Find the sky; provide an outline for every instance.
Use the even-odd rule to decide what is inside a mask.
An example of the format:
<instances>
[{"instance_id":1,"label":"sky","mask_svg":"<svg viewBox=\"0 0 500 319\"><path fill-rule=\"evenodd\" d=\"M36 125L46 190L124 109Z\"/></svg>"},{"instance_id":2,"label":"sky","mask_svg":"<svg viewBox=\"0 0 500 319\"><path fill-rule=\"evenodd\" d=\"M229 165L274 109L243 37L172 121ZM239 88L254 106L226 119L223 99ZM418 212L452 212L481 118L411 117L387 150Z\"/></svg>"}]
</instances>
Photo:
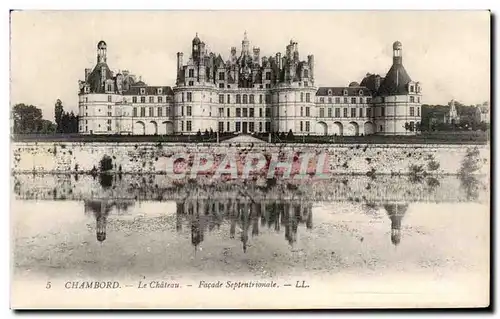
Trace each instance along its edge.
<instances>
[{"instance_id":1,"label":"sky","mask_svg":"<svg viewBox=\"0 0 500 319\"><path fill-rule=\"evenodd\" d=\"M96 63L97 44L101 39L107 42L107 62L112 71L128 70L150 85L176 85L176 52L184 52L184 61L189 57L191 42L196 33L212 52L221 54L226 61L233 45L240 53L243 34L247 32L251 47L260 47L262 56L274 56L276 52L283 52L291 39L298 43L301 60L306 60L309 53L315 56L315 86L346 86L353 81L360 82L367 73L377 73L384 76L392 64L392 43L399 40L403 46L403 64L411 78L422 84L423 104L445 104L452 99L468 104L478 104L490 99L490 15L488 11L18 11L11 13L11 106L19 103L32 104L42 109L44 118L54 121L54 103L61 98L66 111L76 111L78 103L78 80L84 80L84 68L93 68Z\"/></svg>"}]
</instances>

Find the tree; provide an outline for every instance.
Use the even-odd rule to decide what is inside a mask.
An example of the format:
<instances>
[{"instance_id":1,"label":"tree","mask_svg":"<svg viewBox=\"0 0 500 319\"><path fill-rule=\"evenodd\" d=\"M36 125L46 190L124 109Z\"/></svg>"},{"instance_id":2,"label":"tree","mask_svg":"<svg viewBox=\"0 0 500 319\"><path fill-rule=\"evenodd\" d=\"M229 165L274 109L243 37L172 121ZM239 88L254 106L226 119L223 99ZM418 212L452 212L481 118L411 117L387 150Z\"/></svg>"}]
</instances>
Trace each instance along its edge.
<instances>
[{"instance_id":1,"label":"tree","mask_svg":"<svg viewBox=\"0 0 500 319\"><path fill-rule=\"evenodd\" d=\"M210 138L214 137L214 130L213 132L212 128L210 128L209 135Z\"/></svg>"},{"instance_id":2,"label":"tree","mask_svg":"<svg viewBox=\"0 0 500 319\"><path fill-rule=\"evenodd\" d=\"M287 136L287 140L290 141L294 141L294 135L291 129L290 129Z\"/></svg>"},{"instance_id":3,"label":"tree","mask_svg":"<svg viewBox=\"0 0 500 319\"><path fill-rule=\"evenodd\" d=\"M62 102L60 99L57 99L54 109L56 126L57 126L57 131L58 133L62 133L63 131L63 127L62 123L63 113L64 112Z\"/></svg>"},{"instance_id":4,"label":"tree","mask_svg":"<svg viewBox=\"0 0 500 319\"><path fill-rule=\"evenodd\" d=\"M13 130L13 134L39 133L42 129L42 111L36 107L32 105L27 105L20 103L22 104L16 104L13 108L13 113L12 113L14 125Z\"/></svg>"}]
</instances>

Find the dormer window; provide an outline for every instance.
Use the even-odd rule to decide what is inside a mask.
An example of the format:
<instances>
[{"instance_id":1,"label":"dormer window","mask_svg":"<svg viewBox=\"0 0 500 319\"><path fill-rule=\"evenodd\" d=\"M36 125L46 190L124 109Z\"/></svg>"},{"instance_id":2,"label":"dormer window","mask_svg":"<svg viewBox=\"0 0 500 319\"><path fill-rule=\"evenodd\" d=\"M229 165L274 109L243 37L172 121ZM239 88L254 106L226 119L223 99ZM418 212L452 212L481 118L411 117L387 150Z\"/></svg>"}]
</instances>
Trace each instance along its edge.
<instances>
[{"instance_id":1,"label":"dormer window","mask_svg":"<svg viewBox=\"0 0 500 319\"><path fill-rule=\"evenodd\" d=\"M363 90L360 90L359 93L360 96L364 95L363 94Z\"/></svg>"},{"instance_id":2,"label":"dormer window","mask_svg":"<svg viewBox=\"0 0 500 319\"><path fill-rule=\"evenodd\" d=\"M141 88L140 90L140 94L143 95L145 94L145 88Z\"/></svg>"},{"instance_id":3,"label":"dormer window","mask_svg":"<svg viewBox=\"0 0 500 319\"><path fill-rule=\"evenodd\" d=\"M414 91L414 86L412 85L410 85L410 92L413 93Z\"/></svg>"},{"instance_id":4,"label":"dormer window","mask_svg":"<svg viewBox=\"0 0 500 319\"><path fill-rule=\"evenodd\" d=\"M309 72L306 68L306 70L304 70L304 77L307 78L309 77Z\"/></svg>"},{"instance_id":5,"label":"dormer window","mask_svg":"<svg viewBox=\"0 0 500 319\"><path fill-rule=\"evenodd\" d=\"M162 88L158 88L157 90L157 94L160 95L162 94Z\"/></svg>"},{"instance_id":6,"label":"dormer window","mask_svg":"<svg viewBox=\"0 0 500 319\"><path fill-rule=\"evenodd\" d=\"M343 90L343 95L346 96L348 95L348 90L346 89Z\"/></svg>"},{"instance_id":7,"label":"dormer window","mask_svg":"<svg viewBox=\"0 0 500 319\"><path fill-rule=\"evenodd\" d=\"M330 88L328 91L328 95L331 96L332 95L332 91Z\"/></svg>"}]
</instances>

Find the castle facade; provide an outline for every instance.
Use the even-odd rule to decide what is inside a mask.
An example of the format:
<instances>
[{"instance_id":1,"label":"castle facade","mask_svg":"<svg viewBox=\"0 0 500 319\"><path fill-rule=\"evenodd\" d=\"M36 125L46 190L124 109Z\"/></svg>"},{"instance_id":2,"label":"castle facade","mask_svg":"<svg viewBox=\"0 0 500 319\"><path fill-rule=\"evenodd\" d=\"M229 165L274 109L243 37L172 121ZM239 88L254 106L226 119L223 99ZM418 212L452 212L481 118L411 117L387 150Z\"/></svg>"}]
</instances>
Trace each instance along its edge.
<instances>
[{"instance_id":1,"label":"castle facade","mask_svg":"<svg viewBox=\"0 0 500 319\"><path fill-rule=\"evenodd\" d=\"M393 44L393 63L385 77L375 74L368 74L359 82L351 82L348 86L336 87L316 87L315 82L315 62L313 54L301 61L297 42L290 41L284 54L278 53L273 56L261 56L259 47L251 48L245 32L239 54L236 47L232 47L227 61L220 55L207 50L204 42L196 35L192 41L191 52L186 60L181 52L177 53L177 74L175 86L150 86L127 71L113 73L107 63L107 44L101 40L97 46L97 63L93 69L85 69L85 80L79 82L79 133L85 134L155 135L172 134L194 134L208 130L239 133L268 132L292 132L296 135L412 135L421 119L421 87L419 82L412 81L402 64L402 44L398 41Z\"/></svg>"}]
</instances>

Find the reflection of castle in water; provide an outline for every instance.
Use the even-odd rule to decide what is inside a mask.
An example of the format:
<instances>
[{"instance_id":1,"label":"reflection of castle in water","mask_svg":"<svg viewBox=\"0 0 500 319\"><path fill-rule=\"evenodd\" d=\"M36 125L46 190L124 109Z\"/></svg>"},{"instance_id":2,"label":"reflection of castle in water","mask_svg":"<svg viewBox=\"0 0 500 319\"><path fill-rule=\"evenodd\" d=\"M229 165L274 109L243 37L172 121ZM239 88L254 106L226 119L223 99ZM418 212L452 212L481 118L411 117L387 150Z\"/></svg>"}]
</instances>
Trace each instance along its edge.
<instances>
[{"instance_id":1,"label":"reflection of castle in water","mask_svg":"<svg viewBox=\"0 0 500 319\"><path fill-rule=\"evenodd\" d=\"M305 201L295 202L291 201L271 200L258 202L246 197L232 199L188 199L176 202L176 231L181 231L185 221L189 225L191 233L191 242L197 248L204 240L205 233L221 226L226 220L230 225L230 238L236 238L236 228L240 229L240 239L245 253L247 249L250 231L252 236L257 236L260 232L260 227L274 228L277 233L284 229L285 238L291 246L296 242L299 224L305 224L307 229L312 229L313 225L312 217L312 203ZM129 201L92 200L84 202L84 213L92 212L96 220L96 239L100 242L106 241L106 229L109 216L114 209L119 213L128 209L135 202ZM393 203L388 203L383 205L391 222L391 242L397 246L401 241L401 228L402 220L408 208L409 204ZM370 206L372 210L378 206Z\"/></svg>"},{"instance_id":2,"label":"reflection of castle in water","mask_svg":"<svg viewBox=\"0 0 500 319\"><path fill-rule=\"evenodd\" d=\"M103 242L106 238L106 234L107 218L114 207L118 212L125 211L134 203L133 202L127 201L118 201L96 200L91 200L89 201L84 201L84 212L87 213L92 212L96 219L96 237L99 242Z\"/></svg>"},{"instance_id":3,"label":"reflection of castle in water","mask_svg":"<svg viewBox=\"0 0 500 319\"><path fill-rule=\"evenodd\" d=\"M305 224L308 229L312 229L312 203L308 202L300 202L294 203L279 201L256 202L250 199L244 198L239 199L226 199L222 200L208 199L189 199L177 202L177 229L179 232L182 228L183 218L189 222L191 229L191 236L192 244L196 247L203 241L205 232L220 226L225 219L230 222L230 237L235 238L237 225L241 230L240 239L242 243L244 252L246 252L249 238L250 228L252 236L258 236L260 231L259 227L267 226L269 228L273 227L279 233L282 227L284 228L285 238L291 245L296 242L297 238L298 224Z\"/></svg>"}]
</instances>

